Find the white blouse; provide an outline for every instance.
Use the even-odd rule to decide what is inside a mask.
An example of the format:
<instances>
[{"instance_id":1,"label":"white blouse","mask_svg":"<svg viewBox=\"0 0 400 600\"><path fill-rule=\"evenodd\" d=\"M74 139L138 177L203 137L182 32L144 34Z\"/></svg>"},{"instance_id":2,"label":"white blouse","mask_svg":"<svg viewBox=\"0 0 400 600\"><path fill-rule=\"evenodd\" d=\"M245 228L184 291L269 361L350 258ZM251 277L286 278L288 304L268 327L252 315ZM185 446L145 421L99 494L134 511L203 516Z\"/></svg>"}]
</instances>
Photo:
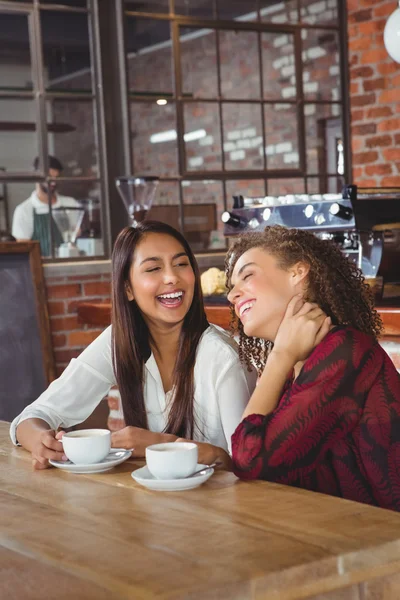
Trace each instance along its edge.
<instances>
[{"instance_id":1,"label":"white blouse","mask_svg":"<svg viewBox=\"0 0 400 600\"><path fill-rule=\"evenodd\" d=\"M194 370L194 402L196 425L195 440L208 442L231 452L231 436L239 423L245 407L255 386L256 375L248 371L239 361L236 342L227 333L211 324L203 334L199 342ZM72 360L61 376L57 379L30 405L25 408L22 413L13 420L10 429L11 440L17 445L16 428L21 421L31 418L43 419L53 429L60 427L68 428L85 421L116 382L112 361L111 325L76 358ZM170 394L164 392L161 376L154 357L152 353L145 364L144 375L144 397L149 429L155 432L164 432L168 418Z\"/></svg>"}]
</instances>

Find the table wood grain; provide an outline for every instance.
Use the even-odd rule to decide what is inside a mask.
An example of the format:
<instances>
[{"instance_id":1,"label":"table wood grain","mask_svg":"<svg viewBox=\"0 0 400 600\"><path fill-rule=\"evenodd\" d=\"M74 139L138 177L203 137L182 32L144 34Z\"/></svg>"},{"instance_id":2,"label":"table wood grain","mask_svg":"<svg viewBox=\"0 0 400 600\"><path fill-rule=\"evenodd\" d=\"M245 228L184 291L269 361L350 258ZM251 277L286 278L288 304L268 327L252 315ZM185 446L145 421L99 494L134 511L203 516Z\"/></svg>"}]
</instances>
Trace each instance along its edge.
<instances>
[{"instance_id":1,"label":"table wood grain","mask_svg":"<svg viewBox=\"0 0 400 600\"><path fill-rule=\"evenodd\" d=\"M13 447L8 437L8 424L0 421L0 597L8 600L62 598L95 599L254 600L296 600L309 598L315 600L398 600L400 580L400 514L319 494L266 482L241 482L231 473L219 471L201 488L184 492L151 492L139 486L129 475L143 462L131 460L104 474L76 475L56 470L32 471L29 454L22 449Z\"/></svg>"}]
</instances>

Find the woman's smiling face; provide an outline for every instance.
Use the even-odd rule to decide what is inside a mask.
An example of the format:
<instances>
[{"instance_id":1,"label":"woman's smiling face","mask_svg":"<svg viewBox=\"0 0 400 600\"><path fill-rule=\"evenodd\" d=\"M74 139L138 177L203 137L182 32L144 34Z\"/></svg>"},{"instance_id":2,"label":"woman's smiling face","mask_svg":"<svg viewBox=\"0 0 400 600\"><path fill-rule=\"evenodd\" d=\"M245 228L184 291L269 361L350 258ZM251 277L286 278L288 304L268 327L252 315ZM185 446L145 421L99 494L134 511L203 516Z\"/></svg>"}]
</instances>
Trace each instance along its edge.
<instances>
[{"instance_id":1,"label":"woman's smiling face","mask_svg":"<svg viewBox=\"0 0 400 600\"><path fill-rule=\"evenodd\" d=\"M187 254L181 244L174 238L168 234L148 233L140 242L135 250L129 277L129 285L127 285L127 295L129 300L135 300L146 321L161 324L170 325L182 322L192 304L195 282L195 276Z\"/></svg>"},{"instance_id":2,"label":"woman's smiling face","mask_svg":"<svg viewBox=\"0 0 400 600\"><path fill-rule=\"evenodd\" d=\"M236 314L243 324L243 330L247 336L261 338L273 342L288 305L292 297L302 289L305 275L298 272L299 264L287 270L279 266L276 257L259 247L255 247L242 254L237 261L234 267L231 278L232 288L228 295L229 301L233 304Z\"/></svg>"}]
</instances>

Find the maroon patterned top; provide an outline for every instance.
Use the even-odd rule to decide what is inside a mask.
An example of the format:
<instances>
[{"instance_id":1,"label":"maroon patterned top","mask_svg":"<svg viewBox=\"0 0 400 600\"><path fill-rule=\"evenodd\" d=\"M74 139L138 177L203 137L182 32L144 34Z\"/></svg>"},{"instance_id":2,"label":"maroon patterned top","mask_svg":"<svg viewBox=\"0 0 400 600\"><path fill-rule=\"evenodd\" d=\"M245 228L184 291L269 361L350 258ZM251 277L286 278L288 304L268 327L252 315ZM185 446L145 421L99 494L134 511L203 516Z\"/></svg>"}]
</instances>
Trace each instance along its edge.
<instances>
[{"instance_id":1,"label":"maroon patterned top","mask_svg":"<svg viewBox=\"0 0 400 600\"><path fill-rule=\"evenodd\" d=\"M330 332L308 358L296 380L287 382L277 408L267 416L254 414L247 417L240 423L232 437L234 473L242 479L264 479L400 511L400 377L391 361L379 344L370 337L350 327L337 327Z\"/></svg>"}]
</instances>

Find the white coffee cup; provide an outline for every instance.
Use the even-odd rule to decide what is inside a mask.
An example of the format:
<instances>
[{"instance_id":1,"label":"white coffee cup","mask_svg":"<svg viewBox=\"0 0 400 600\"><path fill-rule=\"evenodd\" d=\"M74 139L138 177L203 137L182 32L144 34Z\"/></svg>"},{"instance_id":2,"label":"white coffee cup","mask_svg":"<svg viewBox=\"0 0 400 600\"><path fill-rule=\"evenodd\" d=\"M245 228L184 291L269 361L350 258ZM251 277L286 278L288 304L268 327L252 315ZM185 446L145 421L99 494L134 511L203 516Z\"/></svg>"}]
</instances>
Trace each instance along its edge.
<instances>
[{"instance_id":1,"label":"white coffee cup","mask_svg":"<svg viewBox=\"0 0 400 600\"><path fill-rule=\"evenodd\" d=\"M111 431L104 429L89 429L85 430L79 430L66 433L62 436L63 451L69 460L76 464L92 464L101 462L110 452L111 444Z\"/></svg>"},{"instance_id":2,"label":"white coffee cup","mask_svg":"<svg viewBox=\"0 0 400 600\"><path fill-rule=\"evenodd\" d=\"M198 460L198 448L196 444L187 442L171 442L152 445L146 448L146 458L147 466L151 474L157 479L179 479L187 477L194 473L196 469Z\"/></svg>"}]
</instances>

